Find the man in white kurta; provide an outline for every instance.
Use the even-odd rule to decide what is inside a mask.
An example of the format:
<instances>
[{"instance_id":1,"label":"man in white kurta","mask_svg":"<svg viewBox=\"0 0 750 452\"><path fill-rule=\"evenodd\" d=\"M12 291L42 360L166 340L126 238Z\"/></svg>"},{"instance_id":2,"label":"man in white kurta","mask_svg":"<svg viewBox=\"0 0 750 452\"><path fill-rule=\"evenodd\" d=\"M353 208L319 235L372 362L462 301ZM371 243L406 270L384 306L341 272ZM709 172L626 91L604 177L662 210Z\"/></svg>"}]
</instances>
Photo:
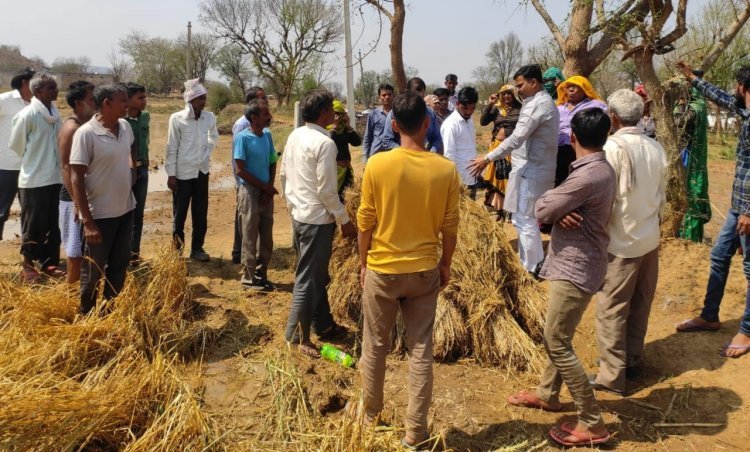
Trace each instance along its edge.
<instances>
[{"instance_id":1,"label":"man in white kurta","mask_svg":"<svg viewBox=\"0 0 750 452\"><path fill-rule=\"evenodd\" d=\"M462 184L474 190L477 180L469 171L470 164L475 160L477 155L476 142L476 134L472 118L478 99L478 92L473 87L465 87L458 94L458 103L456 109L444 121L440 129L444 150L444 155L454 163L461 178Z\"/></svg>"},{"instance_id":2,"label":"man in white kurta","mask_svg":"<svg viewBox=\"0 0 750 452\"><path fill-rule=\"evenodd\" d=\"M484 157L477 158L471 165L471 174L478 176L489 163L511 155L513 167L509 177L504 209L513 214L512 222L518 233L518 244L520 259L525 269L537 276L544 258L544 254L539 226L534 215L534 206L537 199L546 191L553 188L555 175L559 118L559 113L553 100L544 90L541 70L538 65L522 66L516 73L514 79L517 88L524 100L517 125L512 135L504 140L498 147Z\"/></svg>"},{"instance_id":3,"label":"man in white kurta","mask_svg":"<svg viewBox=\"0 0 750 452\"><path fill-rule=\"evenodd\" d=\"M12 118L31 102L32 94L30 88L30 80L35 72L28 67L14 76L11 81L11 91L0 94L0 240L2 240L4 225L9 216L12 203L18 192L18 182L22 159L17 153L8 147L11 133Z\"/></svg>"}]
</instances>

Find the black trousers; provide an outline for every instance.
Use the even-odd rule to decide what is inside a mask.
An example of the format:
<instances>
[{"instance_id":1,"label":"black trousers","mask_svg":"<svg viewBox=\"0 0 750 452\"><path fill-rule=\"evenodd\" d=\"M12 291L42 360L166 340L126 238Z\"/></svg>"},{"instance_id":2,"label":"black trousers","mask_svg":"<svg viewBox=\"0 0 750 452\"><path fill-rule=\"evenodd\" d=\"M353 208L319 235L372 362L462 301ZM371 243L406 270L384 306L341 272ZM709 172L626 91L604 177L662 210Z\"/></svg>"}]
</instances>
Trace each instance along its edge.
<instances>
[{"instance_id":1,"label":"black trousers","mask_svg":"<svg viewBox=\"0 0 750 452\"><path fill-rule=\"evenodd\" d=\"M24 257L39 262L43 268L52 265L57 266L60 258L61 237L59 227L59 195L62 184L55 184L36 188L19 188L19 195L21 210L22 243L20 252Z\"/></svg>"},{"instance_id":2,"label":"black trousers","mask_svg":"<svg viewBox=\"0 0 750 452\"><path fill-rule=\"evenodd\" d=\"M4 224L9 217L12 204L18 192L18 179L20 171L18 170L0 170L0 240L3 240L3 234Z\"/></svg>"},{"instance_id":3,"label":"black trousers","mask_svg":"<svg viewBox=\"0 0 750 452\"><path fill-rule=\"evenodd\" d=\"M569 173L569 166L575 159L575 152L571 145L561 145L563 146L558 146L557 161L556 165L555 182L554 186L557 187L566 179Z\"/></svg>"},{"instance_id":4,"label":"black trousers","mask_svg":"<svg viewBox=\"0 0 750 452\"><path fill-rule=\"evenodd\" d=\"M140 248L143 226L143 221L146 201L148 190L148 181L149 177L148 170L148 166L144 166L137 167L136 177L136 181L132 188L133 193L136 201L136 206L134 212L133 225L133 234L131 244L131 253L133 258L140 258Z\"/></svg>"},{"instance_id":5,"label":"black trousers","mask_svg":"<svg viewBox=\"0 0 750 452\"><path fill-rule=\"evenodd\" d=\"M184 227L187 216L188 208L190 208L192 224L192 231L191 252L203 251L203 247L207 228L208 194L208 188L209 174L199 173L197 178L185 180L177 179L177 189L173 194L173 237L176 247L180 250L185 242Z\"/></svg>"},{"instance_id":6,"label":"black trousers","mask_svg":"<svg viewBox=\"0 0 750 452\"><path fill-rule=\"evenodd\" d=\"M102 238L101 243L94 245L87 243L84 239L83 248L83 260L80 283L81 289L81 313L86 314L96 306L98 282L105 276L104 299L114 298L123 288L130 257L130 245L133 228L133 210L119 217L94 220L100 230Z\"/></svg>"}]
</instances>

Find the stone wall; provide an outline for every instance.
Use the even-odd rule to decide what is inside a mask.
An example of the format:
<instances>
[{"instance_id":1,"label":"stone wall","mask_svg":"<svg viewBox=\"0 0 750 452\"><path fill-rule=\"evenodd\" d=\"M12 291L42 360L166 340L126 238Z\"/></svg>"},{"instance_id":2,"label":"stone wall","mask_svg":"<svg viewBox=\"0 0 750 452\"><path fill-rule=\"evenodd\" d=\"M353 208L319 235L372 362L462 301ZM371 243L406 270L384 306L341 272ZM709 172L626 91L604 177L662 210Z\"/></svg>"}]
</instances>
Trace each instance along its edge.
<instances>
[{"instance_id":1,"label":"stone wall","mask_svg":"<svg viewBox=\"0 0 750 452\"><path fill-rule=\"evenodd\" d=\"M50 73L57 81L58 87L61 91L65 91L72 82L80 80L86 80L96 85L103 83L113 82L114 78L112 74L99 74L77 73ZM4 91L10 88L11 80L16 73L9 71L0 71L0 90Z\"/></svg>"}]
</instances>

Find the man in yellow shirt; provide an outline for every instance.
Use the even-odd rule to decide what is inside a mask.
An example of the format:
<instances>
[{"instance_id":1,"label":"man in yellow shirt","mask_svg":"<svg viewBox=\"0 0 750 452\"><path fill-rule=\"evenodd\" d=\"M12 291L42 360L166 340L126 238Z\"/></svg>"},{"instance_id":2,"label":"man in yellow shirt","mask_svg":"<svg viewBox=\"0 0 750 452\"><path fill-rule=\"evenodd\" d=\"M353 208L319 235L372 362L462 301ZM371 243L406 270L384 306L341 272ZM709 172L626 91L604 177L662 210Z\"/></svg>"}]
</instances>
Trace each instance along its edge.
<instances>
[{"instance_id":1,"label":"man in yellow shirt","mask_svg":"<svg viewBox=\"0 0 750 452\"><path fill-rule=\"evenodd\" d=\"M363 179L361 201L357 216L358 221L364 320L361 367L364 393L364 423L372 423L382 409L386 358L397 313L400 308L405 328L409 353L409 398L406 420L406 435L402 442L410 448L427 440L427 416L432 397L433 331L438 291L449 283L452 256L456 246L459 215L460 178L452 162L443 156L425 151L424 144L429 122L426 105L418 94L408 91L394 98L392 127L401 135L401 146L390 151L376 154L368 160ZM442 244L442 254L437 252Z\"/></svg>"}]
</instances>

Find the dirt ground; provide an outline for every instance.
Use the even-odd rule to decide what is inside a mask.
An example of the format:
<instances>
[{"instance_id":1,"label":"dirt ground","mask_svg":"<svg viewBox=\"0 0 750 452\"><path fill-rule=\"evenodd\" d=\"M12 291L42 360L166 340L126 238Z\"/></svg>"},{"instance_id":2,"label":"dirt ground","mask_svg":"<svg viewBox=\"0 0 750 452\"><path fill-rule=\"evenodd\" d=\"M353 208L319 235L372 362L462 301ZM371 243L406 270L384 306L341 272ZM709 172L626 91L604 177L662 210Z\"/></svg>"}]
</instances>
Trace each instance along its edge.
<instances>
[{"instance_id":1,"label":"dirt ground","mask_svg":"<svg viewBox=\"0 0 750 452\"><path fill-rule=\"evenodd\" d=\"M646 343L646 371L627 399L598 393L613 440L607 447L625 450L746 450L750 441L750 414L742 401L750 396L750 387L744 380L748 357L733 360L721 357L717 350L736 333L743 308L747 284L740 270L741 260L736 256L723 303L723 327L719 332L675 334L674 324L699 312L708 274L709 246L668 239L661 244L660 276ZM223 135L214 153L206 249L213 259L208 263L189 262L189 275L194 294L207 307L205 322L221 332L207 347L201 365L185 370L196 374L196 384L202 385L205 407L232 428L229 438L241 449L257 449L249 439L264 414L265 401L262 389L265 372L264 358L285 348L282 333L293 288L294 268L290 222L285 206L276 198L274 231L275 251L268 277L279 285L277 292L267 295L248 295L239 285L239 266L230 263L235 197L229 165L231 137ZM444 447L460 450L487 450L501 448L542 450L554 447L544 442L548 428L558 420L574 417L575 409L569 396L563 415L511 407L504 401L511 392L535 386L538 375L512 373L500 368L481 368L468 359L455 363L436 365L433 407L429 416L434 434L441 433ZM339 369L329 362L295 358L317 410L324 416L339 417L345 400L357 394L358 376L355 370ZM144 233L145 258L168 239L171 226L171 194L165 190L149 193ZM711 222L707 226L706 243L711 243L728 211L734 162L712 158L710 165L710 196L715 208ZM152 121L152 181L155 186L164 178L162 164L168 114L181 108L178 99L151 101ZM388 359L386 419L401 427L406 398L405 386L407 362L394 355ZM576 350L587 368L595 372L596 347L592 309L590 306L576 336ZM19 268L19 237L8 237L0 243L0 272L16 272ZM277 114L273 130L279 151L291 127L290 116ZM654 428L658 422L719 423L721 428ZM356 333L339 345L353 351L359 346ZM486 141L488 130L481 130L480 142Z\"/></svg>"}]
</instances>

